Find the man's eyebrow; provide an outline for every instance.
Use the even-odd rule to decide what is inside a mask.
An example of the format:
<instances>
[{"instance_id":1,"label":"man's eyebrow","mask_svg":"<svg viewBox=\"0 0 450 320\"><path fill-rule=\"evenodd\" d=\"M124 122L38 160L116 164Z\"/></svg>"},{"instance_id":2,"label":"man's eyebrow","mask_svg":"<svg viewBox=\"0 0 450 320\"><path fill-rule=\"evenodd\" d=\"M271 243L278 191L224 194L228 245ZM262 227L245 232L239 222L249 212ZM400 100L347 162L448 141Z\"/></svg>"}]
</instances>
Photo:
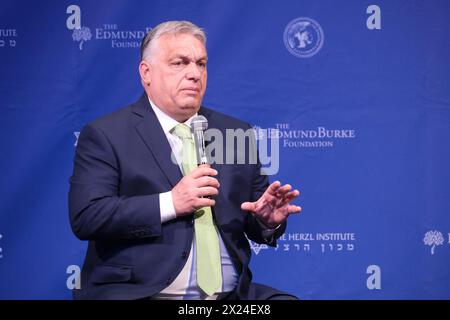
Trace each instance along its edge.
<instances>
[{"instance_id":1,"label":"man's eyebrow","mask_svg":"<svg viewBox=\"0 0 450 320\"><path fill-rule=\"evenodd\" d=\"M176 54L170 59L175 59L179 58L185 60L190 60L192 59L188 56L183 54ZM208 60L208 56L206 55L204 56L203 56L196 60L197 61L202 61L202 60L206 61Z\"/></svg>"}]
</instances>

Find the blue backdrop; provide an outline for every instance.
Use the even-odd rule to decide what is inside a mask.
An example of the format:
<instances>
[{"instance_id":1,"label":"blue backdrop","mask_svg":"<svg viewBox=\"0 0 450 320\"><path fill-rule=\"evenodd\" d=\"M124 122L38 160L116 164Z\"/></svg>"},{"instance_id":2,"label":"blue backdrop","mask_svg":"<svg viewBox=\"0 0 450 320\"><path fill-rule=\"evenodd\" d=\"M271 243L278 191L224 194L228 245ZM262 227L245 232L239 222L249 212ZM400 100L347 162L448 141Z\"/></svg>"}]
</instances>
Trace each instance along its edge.
<instances>
[{"instance_id":1,"label":"blue backdrop","mask_svg":"<svg viewBox=\"0 0 450 320\"><path fill-rule=\"evenodd\" d=\"M68 221L67 194L78 133L86 123L136 100L142 92L138 71L140 40L147 30L165 20L190 20L204 28L208 35L209 76L204 105L240 118L252 124L258 134L267 128L280 143L280 164L278 173L271 177L297 186L303 192L297 203L304 208L301 215L291 217L286 232L275 249L253 244L252 268L256 280L291 292L304 299L450 299L450 39L450 0L385 0L225 1L31 1L3 0L0 10L0 236L0 299L67 299L71 297L70 289L79 287L78 277L86 246L72 234Z\"/></svg>"}]
</instances>

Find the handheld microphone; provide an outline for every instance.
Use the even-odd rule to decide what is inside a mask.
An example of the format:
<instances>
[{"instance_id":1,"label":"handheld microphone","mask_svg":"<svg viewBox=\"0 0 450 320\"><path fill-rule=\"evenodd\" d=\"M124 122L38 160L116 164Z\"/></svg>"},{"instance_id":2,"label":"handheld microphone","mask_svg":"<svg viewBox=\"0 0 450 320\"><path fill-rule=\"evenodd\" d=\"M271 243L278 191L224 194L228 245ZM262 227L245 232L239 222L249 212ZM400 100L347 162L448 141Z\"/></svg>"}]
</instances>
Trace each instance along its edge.
<instances>
[{"instance_id":1,"label":"handheld microphone","mask_svg":"<svg viewBox=\"0 0 450 320\"><path fill-rule=\"evenodd\" d=\"M206 118L202 115L198 115L192 119L191 124L191 130L193 134L197 158L197 165L205 164L209 163L206 153L204 134L204 130L208 129L208 122ZM211 199L211 196L205 196L205 198Z\"/></svg>"},{"instance_id":2,"label":"handheld microphone","mask_svg":"<svg viewBox=\"0 0 450 320\"><path fill-rule=\"evenodd\" d=\"M193 134L195 147L196 148L197 162L198 165L204 164L208 164L208 160L206 154L205 141L204 136L204 132L208 127L208 122L206 118L202 115L198 115L192 119L191 124L191 130Z\"/></svg>"}]
</instances>

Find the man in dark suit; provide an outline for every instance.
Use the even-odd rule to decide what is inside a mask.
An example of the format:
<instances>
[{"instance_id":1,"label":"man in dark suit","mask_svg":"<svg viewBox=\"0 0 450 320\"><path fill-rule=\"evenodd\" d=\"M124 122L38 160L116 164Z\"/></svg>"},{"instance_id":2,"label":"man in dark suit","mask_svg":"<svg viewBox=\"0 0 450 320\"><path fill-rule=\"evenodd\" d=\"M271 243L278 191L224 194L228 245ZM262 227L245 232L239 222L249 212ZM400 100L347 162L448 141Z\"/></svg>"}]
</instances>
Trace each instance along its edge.
<instances>
[{"instance_id":1,"label":"man in dark suit","mask_svg":"<svg viewBox=\"0 0 450 320\"><path fill-rule=\"evenodd\" d=\"M249 265L251 252L247 238L256 242L275 246L277 238L285 231L288 214L300 212L300 207L290 204L300 193L277 181L269 185L267 176L261 173L261 163L196 165L189 167L190 130L183 136L195 115L203 115L208 121L209 126L224 134L227 129L252 130L248 124L201 106L207 79L205 36L201 29L187 21L171 21L159 25L147 34L142 43L139 70L145 92L139 101L85 126L80 135L75 156L73 175L70 180L69 205L71 225L76 237L90 241L81 276L81 289L74 290L74 298L80 299L287 299L295 297L265 286L252 283ZM253 145L251 139L246 145Z\"/></svg>"}]
</instances>

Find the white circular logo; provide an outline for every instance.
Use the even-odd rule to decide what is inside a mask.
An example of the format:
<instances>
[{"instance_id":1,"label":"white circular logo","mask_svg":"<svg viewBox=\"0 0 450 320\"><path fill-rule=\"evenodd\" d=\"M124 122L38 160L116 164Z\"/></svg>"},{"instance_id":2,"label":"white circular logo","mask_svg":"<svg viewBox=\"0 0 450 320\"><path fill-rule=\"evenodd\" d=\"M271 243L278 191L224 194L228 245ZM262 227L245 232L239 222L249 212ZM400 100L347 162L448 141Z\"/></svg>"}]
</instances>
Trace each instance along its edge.
<instances>
[{"instance_id":1,"label":"white circular logo","mask_svg":"<svg viewBox=\"0 0 450 320\"><path fill-rule=\"evenodd\" d=\"M324 34L322 29L318 22L308 17L300 17L293 20L286 26L283 37L285 46L290 53L301 58L309 58L319 52L323 45L324 41Z\"/></svg>"}]
</instances>

